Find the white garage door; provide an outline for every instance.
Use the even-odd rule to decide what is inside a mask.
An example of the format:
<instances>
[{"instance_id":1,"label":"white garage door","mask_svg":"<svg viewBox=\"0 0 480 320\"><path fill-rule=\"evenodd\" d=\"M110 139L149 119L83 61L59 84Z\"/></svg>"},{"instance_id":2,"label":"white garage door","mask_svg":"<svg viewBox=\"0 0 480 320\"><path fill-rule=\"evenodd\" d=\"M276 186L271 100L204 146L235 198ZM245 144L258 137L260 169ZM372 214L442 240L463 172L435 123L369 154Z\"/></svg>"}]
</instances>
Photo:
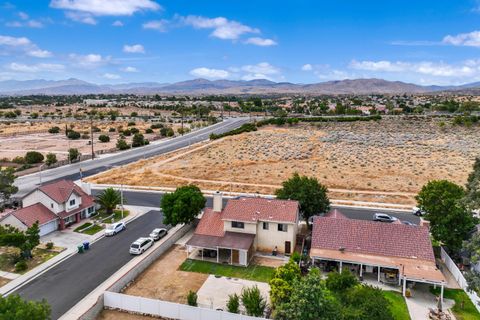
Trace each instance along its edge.
<instances>
[{"instance_id":1,"label":"white garage door","mask_svg":"<svg viewBox=\"0 0 480 320\"><path fill-rule=\"evenodd\" d=\"M46 224L45 224L40 227L40 236L42 236L54 231L57 230L57 221L55 220L50 222Z\"/></svg>"}]
</instances>

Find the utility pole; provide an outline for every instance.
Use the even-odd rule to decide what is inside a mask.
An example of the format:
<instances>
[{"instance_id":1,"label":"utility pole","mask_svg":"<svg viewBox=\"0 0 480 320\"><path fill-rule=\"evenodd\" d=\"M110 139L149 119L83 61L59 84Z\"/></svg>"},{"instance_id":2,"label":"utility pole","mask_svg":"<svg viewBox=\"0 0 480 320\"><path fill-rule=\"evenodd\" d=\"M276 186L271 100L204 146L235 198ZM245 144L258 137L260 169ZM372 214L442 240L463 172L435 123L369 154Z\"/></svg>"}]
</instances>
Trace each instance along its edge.
<instances>
[{"instance_id":1,"label":"utility pole","mask_svg":"<svg viewBox=\"0 0 480 320\"><path fill-rule=\"evenodd\" d=\"M90 133L91 139L91 153L92 161L95 157L94 151L94 147L93 130L93 117L91 117L90 120L90 131L91 135Z\"/></svg>"}]
</instances>

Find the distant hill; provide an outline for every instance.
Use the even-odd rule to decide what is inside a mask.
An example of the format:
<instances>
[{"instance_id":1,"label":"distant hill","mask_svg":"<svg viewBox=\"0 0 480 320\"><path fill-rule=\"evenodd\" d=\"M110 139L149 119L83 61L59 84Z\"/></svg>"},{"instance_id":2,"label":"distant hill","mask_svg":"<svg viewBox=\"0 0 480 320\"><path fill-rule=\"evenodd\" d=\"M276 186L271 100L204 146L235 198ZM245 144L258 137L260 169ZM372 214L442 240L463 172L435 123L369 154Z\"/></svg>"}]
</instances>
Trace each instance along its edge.
<instances>
[{"instance_id":1,"label":"distant hill","mask_svg":"<svg viewBox=\"0 0 480 320\"><path fill-rule=\"evenodd\" d=\"M423 86L397 81L389 81L381 79L360 79L331 81L311 84L297 84L286 82L279 83L264 79L245 81L196 79L173 83L146 82L142 83L129 83L110 85L99 85L72 78L71 79L56 81L43 79L22 81L12 80L0 81L0 95L31 95L35 94L56 95L91 94L197 94L235 94L239 95L246 94L310 94L314 95L329 94L372 94L376 93L383 94L424 93L451 90L476 93L480 91L480 82L456 86L443 87L439 86Z\"/></svg>"}]
</instances>

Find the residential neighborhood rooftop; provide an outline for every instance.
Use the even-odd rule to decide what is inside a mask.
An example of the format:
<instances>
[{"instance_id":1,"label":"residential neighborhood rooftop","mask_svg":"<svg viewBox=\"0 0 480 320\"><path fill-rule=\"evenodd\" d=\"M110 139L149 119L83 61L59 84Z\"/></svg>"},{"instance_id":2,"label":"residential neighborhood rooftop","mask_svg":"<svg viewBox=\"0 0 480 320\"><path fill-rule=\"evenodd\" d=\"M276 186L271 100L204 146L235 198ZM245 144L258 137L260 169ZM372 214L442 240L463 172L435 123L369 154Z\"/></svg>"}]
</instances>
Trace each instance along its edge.
<instances>
[{"instance_id":1,"label":"residential neighborhood rooftop","mask_svg":"<svg viewBox=\"0 0 480 320\"><path fill-rule=\"evenodd\" d=\"M230 199L222 212L222 219L227 220L248 222L265 221L271 221L292 223L296 223L298 217L297 213L299 204L298 201L261 198L242 197L237 199Z\"/></svg>"},{"instance_id":2,"label":"residential neighborhood rooftop","mask_svg":"<svg viewBox=\"0 0 480 320\"><path fill-rule=\"evenodd\" d=\"M22 208L10 213L13 215L24 224L28 227L31 227L37 220L40 226L41 225L49 222L58 218L56 215L41 203L38 203Z\"/></svg>"}]
</instances>

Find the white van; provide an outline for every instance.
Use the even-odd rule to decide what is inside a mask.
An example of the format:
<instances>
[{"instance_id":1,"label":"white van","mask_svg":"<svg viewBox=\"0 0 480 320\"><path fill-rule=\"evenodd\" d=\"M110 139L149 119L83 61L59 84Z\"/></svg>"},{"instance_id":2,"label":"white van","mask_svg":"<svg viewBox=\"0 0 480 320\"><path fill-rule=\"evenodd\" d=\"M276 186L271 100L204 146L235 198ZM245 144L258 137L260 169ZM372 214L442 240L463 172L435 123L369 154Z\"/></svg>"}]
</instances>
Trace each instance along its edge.
<instances>
[{"instance_id":1,"label":"white van","mask_svg":"<svg viewBox=\"0 0 480 320\"><path fill-rule=\"evenodd\" d=\"M154 241L153 239L143 237L136 240L136 241L132 243L129 250L130 254L138 255L141 254L153 245Z\"/></svg>"}]
</instances>

